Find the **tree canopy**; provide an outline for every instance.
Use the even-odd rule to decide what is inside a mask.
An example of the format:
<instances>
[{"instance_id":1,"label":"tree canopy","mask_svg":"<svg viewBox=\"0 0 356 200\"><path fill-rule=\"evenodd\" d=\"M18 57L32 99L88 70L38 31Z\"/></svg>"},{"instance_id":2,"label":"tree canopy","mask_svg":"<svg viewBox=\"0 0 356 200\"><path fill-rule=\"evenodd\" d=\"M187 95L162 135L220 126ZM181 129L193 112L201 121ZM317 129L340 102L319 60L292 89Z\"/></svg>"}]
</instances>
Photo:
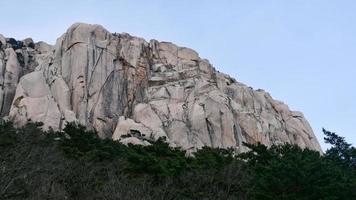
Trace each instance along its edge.
<instances>
[{"instance_id":1,"label":"tree canopy","mask_svg":"<svg viewBox=\"0 0 356 200\"><path fill-rule=\"evenodd\" d=\"M325 200L348 199L356 199L356 187L355 148L346 142L344 138L332 132L324 130L325 141L331 144L331 148L322 155L318 152L307 149L303 149L291 144L267 146L260 144L245 144L251 151L236 155L232 149L225 149L204 147L188 157L184 150L170 147L162 137L156 141L149 141L153 144L148 146L132 145L126 146L116 141L99 138L95 131L86 130L85 127L71 123L61 132L48 131L44 133L40 128L41 124L29 124L22 128L15 129L10 122L0 122L0 199L158 199L261 199L265 200L272 199L299 199L308 200L321 199Z\"/></svg>"}]
</instances>

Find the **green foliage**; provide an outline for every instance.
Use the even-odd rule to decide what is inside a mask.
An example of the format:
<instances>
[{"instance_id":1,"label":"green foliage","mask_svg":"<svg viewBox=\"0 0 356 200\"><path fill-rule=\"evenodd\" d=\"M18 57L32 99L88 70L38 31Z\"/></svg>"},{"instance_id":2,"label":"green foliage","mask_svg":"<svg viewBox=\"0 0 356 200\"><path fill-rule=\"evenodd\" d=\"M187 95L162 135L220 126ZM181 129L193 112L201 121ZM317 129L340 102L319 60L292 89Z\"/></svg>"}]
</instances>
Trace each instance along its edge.
<instances>
[{"instance_id":1,"label":"green foliage","mask_svg":"<svg viewBox=\"0 0 356 200\"><path fill-rule=\"evenodd\" d=\"M95 132L77 124L71 123L61 132L48 131L44 132L40 130L41 123L29 124L22 128L16 129L8 122L0 122L0 199L155 199L232 199L301 199L305 200L312 199L356 199L355 149L342 138L333 133L325 131L326 139L332 146L324 156L317 152L291 145L274 145L269 148L261 144L245 144L251 150L235 156L233 149L225 149L204 147L188 157L186 152L179 148L171 148L162 137L156 141L149 141L152 145L145 146L135 145L126 146L118 142L107 139L100 139Z\"/></svg>"},{"instance_id":2,"label":"green foliage","mask_svg":"<svg viewBox=\"0 0 356 200\"><path fill-rule=\"evenodd\" d=\"M63 133L59 133L60 147L64 152L67 157L89 161L95 161L112 160L119 156L122 146L124 146L119 143L108 139L100 139L97 135L95 131L91 130L87 130L84 126L73 123L70 123L64 128Z\"/></svg>"},{"instance_id":3,"label":"green foliage","mask_svg":"<svg viewBox=\"0 0 356 200\"><path fill-rule=\"evenodd\" d=\"M339 163L348 167L352 167L356 170L356 148L351 146L351 144L347 143L343 137L339 136L335 133L323 129L323 132L326 137L324 138L325 142L331 144L332 148L328 149L325 154L325 157L334 161L339 162Z\"/></svg>"},{"instance_id":4,"label":"green foliage","mask_svg":"<svg viewBox=\"0 0 356 200\"><path fill-rule=\"evenodd\" d=\"M15 135L16 131L13 127L12 123L11 122L7 122L3 121L0 120L0 148L1 146L14 145L12 144L16 143L16 139Z\"/></svg>"},{"instance_id":5,"label":"green foliage","mask_svg":"<svg viewBox=\"0 0 356 200\"><path fill-rule=\"evenodd\" d=\"M195 159L186 156L186 152L180 148L172 148L165 142L165 138L160 138L155 141L150 141L151 145L146 146L129 144L128 147L112 140L100 139L97 135L95 131L86 130L83 126L72 123L69 123L63 131L65 132L60 135L60 146L67 157L94 162L100 162L106 160L124 159L127 164L126 170L133 175L146 174L153 174L158 177L167 176L176 176L188 169L198 168L201 169L218 170L222 168L233 160L233 149L225 149L204 147L200 150L194 153Z\"/></svg>"},{"instance_id":6,"label":"green foliage","mask_svg":"<svg viewBox=\"0 0 356 200\"><path fill-rule=\"evenodd\" d=\"M157 176L172 176L180 174L184 170L188 168L189 164L189 159L185 156L185 152L179 148L171 148L164 140L164 138L160 138L156 141L151 141L152 145L145 146L135 145L131 145L127 148L125 153L123 156L129 161L128 170L133 173L146 173L153 174Z\"/></svg>"},{"instance_id":7,"label":"green foliage","mask_svg":"<svg viewBox=\"0 0 356 200\"><path fill-rule=\"evenodd\" d=\"M212 148L206 146L194 153L195 160L196 166L203 169L218 170L225 166L229 164L233 161L233 149Z\"/></svg>"},{"instance_id":8,"label":"green foliage","mask_svg":"<svg viewBox=\"0 0 356 200\"><path fill-rule=\"evenodd\" d=\"M282 199L352 199L356 198L355 187L356 189L355 174L355 170L351 168L341 168L338 162L329 159L328 156L323 156L318 152L306 149L302 149L297 146L288 144L282 145L274 145L269 148L260 144L253 145L249 144L244 144L252 150L248 152L240 154L239 157L247 161L249 171L252 178L249 187L254 189L251 193L251 199L262 199L266 200L271 199L275 200Z\"/></svg>"}]
</instances>

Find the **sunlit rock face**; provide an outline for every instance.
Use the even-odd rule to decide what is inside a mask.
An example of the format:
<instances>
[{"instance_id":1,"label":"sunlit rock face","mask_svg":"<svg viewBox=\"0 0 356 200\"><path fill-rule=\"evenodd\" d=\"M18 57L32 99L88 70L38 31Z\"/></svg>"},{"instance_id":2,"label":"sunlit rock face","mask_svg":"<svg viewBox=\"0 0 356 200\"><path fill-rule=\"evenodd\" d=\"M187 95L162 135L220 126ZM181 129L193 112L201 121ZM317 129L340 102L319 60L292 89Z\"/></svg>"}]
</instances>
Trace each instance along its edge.
<instances>
[{"instance_id":1,"label":"sunlit rock face","mask_svg":"<svg viewBox=\"0 0 356 200\"><path fill-rule=\"evenodd\" d=\"M316 150L321 151L319 144L311 128L302 113L289 110L288 106L279 101L273 100L269 94L262 90L255 90L216 70L206 59L202 59L194 50L170 43L153 40L148 42L143 39L125 34L112 34L99 25L77 23L73 25L59 38L54 47L43 42L35 43L30 39L22 41L11 40L0 35L0 100L1 116L11 120L20 127L30 121L44 121L44 128L62 129L67 122L74 121L96 129L101 137L124 141L126 143L147 144L146 139L156 139L160 137L166 137L171 146L179 146L187 150L194 150L203 146L220 147L232 147L239 151L245 151L242 142L254 143L259 142L267 145L289 143Z\"/></svg>"}]
</instances>

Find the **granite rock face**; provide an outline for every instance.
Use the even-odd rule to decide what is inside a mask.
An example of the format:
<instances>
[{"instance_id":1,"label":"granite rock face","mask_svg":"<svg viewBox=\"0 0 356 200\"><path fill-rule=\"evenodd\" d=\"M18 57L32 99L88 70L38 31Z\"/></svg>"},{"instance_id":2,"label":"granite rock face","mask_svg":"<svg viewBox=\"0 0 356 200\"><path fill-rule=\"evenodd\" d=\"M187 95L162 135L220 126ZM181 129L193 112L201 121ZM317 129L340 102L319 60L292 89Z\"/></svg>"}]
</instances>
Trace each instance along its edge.
<instances>
[{"instance_id":1,"label":"granite rock face","mask_svg":"<svg viewBox=\"0 0 356 200\"><path fill-rule=\"evenodd\" d=\"M187 150L194 150L203 146L222 147L233 147L238 151L245 151L242 142L254 143L259 142L267 145L283 143L297 144L302 147L321 151L319 144L311 128L302 113L289 110L288 106L281 102L275 100L263 90L255 90L216 70L208 61L199 57L198 53L191 49L178 46L169 42L149 41L126 34L112 34L99 25L77 23L71 26L57 41L55 47L42 42L36 44L30 39L18 41L0 36L0 99L1 117L5 117L15 122L19 127L30 121L44 121L44 128L62 129L66 122L74 121L96 129L101 137L114 139L126 143L149 145L145 139L156 139L163 136L173 146L180 146Z\"/></svg>"}]
</instances>

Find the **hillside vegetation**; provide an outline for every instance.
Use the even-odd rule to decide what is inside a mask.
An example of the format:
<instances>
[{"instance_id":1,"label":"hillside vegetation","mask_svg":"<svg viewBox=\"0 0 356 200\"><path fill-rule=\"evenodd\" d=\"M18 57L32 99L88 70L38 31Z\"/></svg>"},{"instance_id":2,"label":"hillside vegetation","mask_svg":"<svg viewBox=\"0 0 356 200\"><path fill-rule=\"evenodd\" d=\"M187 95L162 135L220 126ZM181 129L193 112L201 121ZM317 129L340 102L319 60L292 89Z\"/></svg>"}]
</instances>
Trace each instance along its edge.
<instances>
[{"instance_id":1,"label":"hillside vegetation","mask_svg":"<svg viewBox=\"0 0 356 200\"><path fill-rule=\"evenodd\" d=\"M86 131L84 127L73 124L68 124L62 133L52 131L44 132L38 127L42 124L29 124L25 127L18 129L14 128L11 123L0 122L0 199L109 199L129 200L134 199L150 200L219 199L227 200L231 199L291 200L296 199L311 200L320 199L325 200L356 199L356 150L341 137L331 132L324 130L325 140L333 146L322 156L317 152L291 145L273 146L269 148L260 144L245 144L250 148L250 152L234 155L233 149L205 148L198 151L191 156L186 156L186 152L179 148L171 148L162 138L148 146L124 145L108 139L100 139L94 131Z\"/></svg>"}]
</instances>

